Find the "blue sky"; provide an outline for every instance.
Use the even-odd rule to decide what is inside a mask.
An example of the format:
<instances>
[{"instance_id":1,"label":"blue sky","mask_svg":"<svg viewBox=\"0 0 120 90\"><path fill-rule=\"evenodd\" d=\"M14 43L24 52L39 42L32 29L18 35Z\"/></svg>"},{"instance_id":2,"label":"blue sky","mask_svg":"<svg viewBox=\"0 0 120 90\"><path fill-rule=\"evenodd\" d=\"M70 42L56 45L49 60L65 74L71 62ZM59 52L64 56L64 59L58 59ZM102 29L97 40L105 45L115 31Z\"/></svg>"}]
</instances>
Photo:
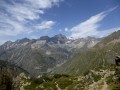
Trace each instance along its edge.
<instances>
[{"instance_id":1,"label":"blue sky","mask_svg":"<svg viewBox=\"0 0 120 90\"><path fill-rule=\"evenodd\" d=\"M99 37L103 37L115 31L120 30L120 0L0 0L0 44L4 43L5 41L12 40L12 41L26 37L29 38L38 38L45 35L52 36L60 33L65 35L70 38L78 38L90 36Z\"/></svg>"}]
</instances>

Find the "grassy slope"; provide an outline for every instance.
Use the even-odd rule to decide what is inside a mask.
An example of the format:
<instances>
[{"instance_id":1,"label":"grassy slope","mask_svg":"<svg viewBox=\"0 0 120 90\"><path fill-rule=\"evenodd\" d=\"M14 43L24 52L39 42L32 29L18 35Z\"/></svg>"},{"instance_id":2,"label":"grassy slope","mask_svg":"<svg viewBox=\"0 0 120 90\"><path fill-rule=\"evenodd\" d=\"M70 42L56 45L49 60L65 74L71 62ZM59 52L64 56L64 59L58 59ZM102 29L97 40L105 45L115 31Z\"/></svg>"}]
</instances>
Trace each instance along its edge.
<instances>
[{"instance_id":1,"label":"grassy slope","mask_svg":"<svg viewBox=\"0 0 120 90\"><path fill-rule=\"evenodd\" d=\"M100 67L105 65L109 65L114 63L114 60L116 55L120 55L120 42L110 43L111 42L115 40L115 39L119 39L120 33L120 31L116 32L114 32L114 33L105 38L100 42L93 48L89 50L86 52L80 53L74 56L73 58L63 65L55 70L54 72L57 73L63 73L73 75L79 75L83 74L88 71L88 70L93 69L97 67ZM103 46L101 48L101 45L105 45Z\"/></svg>"}]
</instances>

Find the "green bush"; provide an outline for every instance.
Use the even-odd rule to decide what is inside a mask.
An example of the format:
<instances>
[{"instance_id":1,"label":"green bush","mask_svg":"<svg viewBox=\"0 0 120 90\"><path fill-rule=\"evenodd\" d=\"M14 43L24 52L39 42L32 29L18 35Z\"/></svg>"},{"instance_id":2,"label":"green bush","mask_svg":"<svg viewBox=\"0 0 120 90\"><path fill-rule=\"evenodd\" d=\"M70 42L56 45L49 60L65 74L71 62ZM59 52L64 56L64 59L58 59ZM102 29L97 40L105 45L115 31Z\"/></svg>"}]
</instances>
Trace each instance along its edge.
<instances>
[{"instance_id":1,"label":"green bush","mask_svg":"<svg viewBox=\"0 0 120 90\"><path fill-rule=\"evenodd\" d=\"M112 90L120 90L120 86L116 86L115 88L114 86Z\"/></svg>"},{"instance_id":2,"label":"green bush","mask_svg":"<svg viewBox=\"0 0 120 90\"><path fill-rule=\"evenodd\" d=\"M109 84L113 82L113 76L110 76L106 78L107 80L106 79L107 84Z\"/></svg>"},{"instance_id":3,"label":"green bush","mask_svg":"<svg viewBox=\"0 0 120 90\"><path fill-rule=\"evenodd\" d=\"M95 82L96 82L101 79L101 75L96 75L92 73L92 77L93 77Z\"/></svg>"},{"instance_id":4,"label":"green bush","mask_svg":"<svg viewBox=\"0 0 120 90\"><path fill-rule=\"evenodd\" d=\"M58 83L58 85L61 89L65 89L65 88L73 83L74 82L68 79L70 78L60 78L57 83Z\"/></svg>"},{"instance_id":5,"label":"green bush","mask_svg":"<svg viewBox=\"0 0 120 90\"><path fill-rule=\"evenodd\" d=\"M2 74L1 72L0 77L0 90L11 90L12 89L12 85L13 81L12 83L12 78L10 74L8 73Z\"/></svg>"},{"instance_id":6,"label":"green bush","mask_svg":"<svg viewBox=\"0 0 120 90\"><path fill-rule=\"evenodd\" d=\"M56 84L51 82L44 82L43 85L44 88L45 86L45 89L50 90L57 90Z\"/></svg>"},{"instance_id":7,"label":"green bush","mask_svg":"<svg viewBox=\"0 0 120 90\"><path fill-rule=\"evenodd\" d=\"M47 82L50 81L54 80L53 79L51 76L51 78L46 76L43 76L40 78Z\"/></svg>"},{"instance_id":8,"label":"green bush","mask_svg":"<svg viewBox=\"0 0 120 90\"><path fill-rule=\"evenodd\" d=\"M42 84L44 82L42 78L38 78L40 79L35 79L32 81L36 84Z\"/></svg>"},{"instance_id":9,"label":"green bush","mask_svg":"<svg viewBox=\"0 0 120 90\"><path fill-rule=\"evenodd\" d=\"M65 74L55 74L53 77L57 79L63 77L69 77L69 75Z\"/></svg>"},{"instance_id":10,"label":"green bush","mask_svg":"<svg viewBox=\"0 0 120 90\"><path fill-rule=\"evenodd\" d=\"M57 79L63 76L60 74L55 74L53 77Z\"/></svg>"},{"instance_id":11,"label":"green bush","mask_svg":"<svg viewBox=\"0 0 120 90\"><path fill-rule=\"evenodd\" d=\"M90 71L88 70L86 71L85 71L83 75L85 76L88 75Z\"/></svg>"}]
</instances>

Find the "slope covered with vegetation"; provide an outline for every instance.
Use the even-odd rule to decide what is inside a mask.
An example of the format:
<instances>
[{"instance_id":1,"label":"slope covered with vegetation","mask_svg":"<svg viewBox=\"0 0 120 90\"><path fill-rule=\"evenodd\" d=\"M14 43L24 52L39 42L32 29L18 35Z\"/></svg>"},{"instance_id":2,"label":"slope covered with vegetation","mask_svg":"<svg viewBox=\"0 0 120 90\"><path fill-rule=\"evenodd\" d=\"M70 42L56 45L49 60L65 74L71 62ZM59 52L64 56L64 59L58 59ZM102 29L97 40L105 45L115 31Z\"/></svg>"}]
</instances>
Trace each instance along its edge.
<instances>
[{"instance_id":1,"label":"slope covered with vegetation","mask_svg":"<svg viewBox=\"0 0 120 90\"><path fill-rule=\"evenodd\" d=\"M120 55L120 40L119 42L120 36L119 38L120 34L120 31L117 32L119 33L115 32L114 33L110 35L105 38L94 47L93 48L88 50L88 51L80 53L76 55L70 60L64 64L60 67L56 68L53 72L54 73L61 73L73 75L82 75L87 72L89 71L87 70L93 69L99 67L103 67L114 63L114 60L116 55ZM107 44L101 47L96 47L102 44L103 44L105 43Z\"/></svg>"},{"instance_id":2,"label":"slope covered with vegetation","mask_svg":"<svg viewBox=\"0 0 120 90\"><path fill-rule=\"evenodd\" d=\"M99 67L100 68L93 69L83 75L79 76L72 76L65 74L58 74L46 76L39 76L35 78L27 76L23 73L19 74L18 76L13 78L6 74L0 74L0 90L119 90L120 88L120 81L118 75L120 75L116 73L115 68L116 67L115 65L111 65L103 68ZM9 88L10 89L5 89L5 88Z\"/></svg>"}]
</instances>

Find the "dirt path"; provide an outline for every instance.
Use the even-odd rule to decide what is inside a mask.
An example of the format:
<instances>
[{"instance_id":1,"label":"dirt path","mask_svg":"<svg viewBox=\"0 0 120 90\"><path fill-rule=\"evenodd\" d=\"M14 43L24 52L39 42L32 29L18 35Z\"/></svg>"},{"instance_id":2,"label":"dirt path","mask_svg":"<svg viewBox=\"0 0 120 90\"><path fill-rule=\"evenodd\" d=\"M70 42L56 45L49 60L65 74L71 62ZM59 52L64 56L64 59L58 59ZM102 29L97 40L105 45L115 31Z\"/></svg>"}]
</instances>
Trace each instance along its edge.
<instances>
[{"instance_id":1,"label":"dirt path","mask_svg":"<svg viewBox=\"0 0 120 90\"><path fill-rule=\"evenodd\" d=\"M108 71L105 71L105 74L103 78L102 77L99 81L92 83L94 84L89 85L87 89L85 90L108 90L108 86L106 82L106 78L109 76L114 74L115 73L111 71L111 73L108 69Z\"/></svg>"},{"instance_id":2,"label":"dirt path","mask_svg":"<svg viewBox=\"0 0 120 90\"><path fill-rule=\"evenodd\" d=\"M108 90L108 86L105 80L104 79L104 84L101 90Z\"/></svg>"}]
</instances>

